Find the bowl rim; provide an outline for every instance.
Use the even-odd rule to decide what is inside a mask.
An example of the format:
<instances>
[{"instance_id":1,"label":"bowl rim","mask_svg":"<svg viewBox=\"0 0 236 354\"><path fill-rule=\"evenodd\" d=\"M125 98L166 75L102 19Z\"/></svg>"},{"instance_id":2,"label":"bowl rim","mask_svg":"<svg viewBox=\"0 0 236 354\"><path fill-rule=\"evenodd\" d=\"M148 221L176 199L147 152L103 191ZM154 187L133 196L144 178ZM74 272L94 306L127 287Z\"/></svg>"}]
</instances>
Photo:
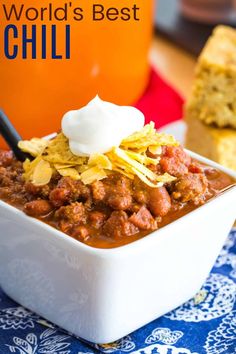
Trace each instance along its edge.
<instances>
[{"instance_id":1,"label":"bowl rim","mask_svg":"<svg viewBox=\"0 0 236 354\"><path fill-rule=\"evenodd\" d=\"M206 203L202 205L181 217L164 226L163 227L152 232L141 238L124 245L116 247L106 248L97 248L86 244L77 240L63 232L57 229L52 226L47 224L40 220L33 217L28 216L21 210L1 200L0 201L0 207L2 207L16 215L21 216L25 220L35 225L35 227L39 226L39 227L47 232L52 233L57 237L58 236L66 242L68 242L72 245L91 255L104 256L111 256L109 257L119 256L125 252L132 252L141 247L146 245L152 241L153 237L157 237L156 235L158 232L158 238L161 243L162 236L166 237L166 231L172 228L183 219L186 220L190 219L196 215L207 207L226 195L236 191L236 185L231 190L227 190L216 198L211 199ZM223 172L236 179L236 172L225 167L213 161L193 152L189 150L185 149L185 150L190 156L207 165L215 168Z\"/></svg>"}]
</instances>

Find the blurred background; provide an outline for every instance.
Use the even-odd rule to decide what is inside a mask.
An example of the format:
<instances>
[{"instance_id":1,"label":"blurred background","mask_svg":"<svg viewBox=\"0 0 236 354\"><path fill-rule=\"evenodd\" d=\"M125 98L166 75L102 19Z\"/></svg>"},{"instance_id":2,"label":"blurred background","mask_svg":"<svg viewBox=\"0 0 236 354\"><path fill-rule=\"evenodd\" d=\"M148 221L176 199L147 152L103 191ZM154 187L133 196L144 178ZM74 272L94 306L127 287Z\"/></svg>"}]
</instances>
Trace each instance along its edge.
<instances>
[{"instance_id":1,"label":"blurred background","mask_svg":"<svg viewBox=\"0 0 236 354\"><path fill-rule=\"evenodd\" d=\"M235 9L236 5L236 0L156 0L155 21L155 34L154 43L151 54L151 59L154 64L164 76L167 79L175 86L184 97L188 96L191 87L196 61L208 38L211 34L215 26L219 24L224 24L236 27L236 13Z\"/></svg>"},{"instance_id":2,"label":"blurred background","mask_svg":"<svg viewBox=\"0 0 236 354\"><path fill-rule=\"evenodd\" d=\"M228 0L158 0L156 4L155 17L155 35L151 50L151 62L158 74L169 84L172 91L167 92L165 97L172 97L172 101L163 110L164 122L159 117L156 111L157 125L161 122L161 130L173 134L187 148L221 164L228 168L236 170L236 113L235 105L236 97L236 33L235 29L236 21L236 1ZM177 101L177 94L182 98L182 104L179 100L173 111L169 110ZM160 98L156 102L158 109L162 106Z\"/></svg>"},{"instance_id":3,"label":"blurred background","mask_svg":"<svg viewBox=\"0 0 236 354\"><path fill-rule=\"evenodd\" d=\"M90 18L86 17L83 21L77 22L71 20L71 59L52 60L50 56L46 59L40 59L40 42L42 35L39 31L43 23L39 20L33 21L38 27L37 40L39 44L37 48L37 60L30 58L30 44L28 44L28 58L23 60L20 56L13 60L0 57L0 74L1 84L4 89L0 91L0 106L12 120L22 137L43 136L60 129L61 118L66 111L81 108L98 93L102 99L125 105L134 105L144 112L147 122L153 119L158 127L181 118L183 113L182 109L184 100L190 91L197 57L202 49L214 26L220 23L235 25L235 0L153 0L127 0L125 6L131 8L135 2L140 9L140 20L121 21L105 21L95 22ZM57 43L59 51L63 49L65 38L64 28L66 24L62 22L57 24ZM93 1L81 0L80 5L88 13ZM33 6L40 8L48 5L49 0L43 0ZM8 21L0 21L0 31L2 34ZM107 8L114 6L114 1L107 0L103 3ZM32 5L32 0L24 0L25 7ZM12 5L12 0L5 0L6 7ZM54 21L43 21L50 28ZM24 19L17 24L21 36L20 26L24 23ZM48 40L47 49L50 55L50 40ZM0 147L4 144L0 139ZM56 3L60 7L60 0ZM27 23L30 27L33 23Z\"/></svg>"}]
</instances>

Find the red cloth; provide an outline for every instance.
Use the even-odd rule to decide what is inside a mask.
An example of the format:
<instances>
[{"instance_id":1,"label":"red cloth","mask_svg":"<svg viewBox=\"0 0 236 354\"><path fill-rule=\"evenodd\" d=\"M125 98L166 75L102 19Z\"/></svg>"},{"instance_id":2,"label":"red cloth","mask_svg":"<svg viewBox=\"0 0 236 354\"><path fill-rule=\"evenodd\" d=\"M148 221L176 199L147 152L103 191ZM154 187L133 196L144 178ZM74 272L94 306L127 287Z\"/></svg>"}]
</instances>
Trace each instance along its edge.
<instances>
[{"instance_id":1,"label":"red cloth","mask_svg":"<svg viewBox=\"0 0 236 354\"><path fill-rule=\"evenodd\" d=\"M144 94L138 101L135 106L143 112L146 118L145 123L149 123L150 121L154 121L157 128L182 118L183 108L183 104L184 100L170 85L166 83L154 69L152 69L150 75L150 81L148 86Z\"/></svg>"}]
</instances>

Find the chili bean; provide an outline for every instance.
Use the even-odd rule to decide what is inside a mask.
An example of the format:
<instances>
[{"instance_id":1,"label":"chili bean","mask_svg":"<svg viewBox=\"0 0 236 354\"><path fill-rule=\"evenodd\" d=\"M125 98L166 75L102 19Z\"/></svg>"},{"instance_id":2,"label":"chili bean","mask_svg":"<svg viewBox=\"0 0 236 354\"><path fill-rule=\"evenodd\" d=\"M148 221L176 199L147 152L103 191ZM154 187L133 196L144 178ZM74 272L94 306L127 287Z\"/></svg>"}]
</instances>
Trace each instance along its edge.
<instances>
[{"instance_id":1,"label":"chili bean","mask_svg":"<svg viewBox=\"0 0 236 354\"><path fill-rule=\"evenodd\" d=\"M42 199L38 199L27 203L24 205L24 209L25 213L31 216L39 217L40 216L44 216L50 213L53 209L52 205L47 201Z\"/></svg>"},{"instance_id":2,"label":"chili bean","mask_svg":"<svg viewBox=\"0 0 236 354\"><path fill-rule=\"evenodd\" d=\"M171 208L171 200L170 196L165 187L161 187L159 188L151 188L149 194L149 199L148 206L151 212L156 216L164 216L168 213Z\"/></svg>"}]
</instances>

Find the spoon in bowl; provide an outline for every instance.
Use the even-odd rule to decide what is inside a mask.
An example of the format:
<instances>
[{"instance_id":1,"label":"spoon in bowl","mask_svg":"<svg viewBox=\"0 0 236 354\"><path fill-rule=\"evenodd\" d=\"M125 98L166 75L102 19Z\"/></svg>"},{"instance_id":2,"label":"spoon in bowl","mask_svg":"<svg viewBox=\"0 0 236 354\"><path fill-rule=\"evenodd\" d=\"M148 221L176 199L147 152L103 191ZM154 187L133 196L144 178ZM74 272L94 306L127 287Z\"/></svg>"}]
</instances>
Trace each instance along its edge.
<instances>
[{"instance_id":1,"label":"spoon in bowl","mask_svg":"<svg viewBox=\"0 0 236 354\"><path fill-rule=\"evenodd\" d=\"M18 146L19 141L23 139L21 137L9 119L1 109L0 111L0 133L8 145L11 149L18 160L22 162L26 160L28 157L31 161L32 160L32 156L21 151L19 147Z\"/></svg>"}]
</instances>

